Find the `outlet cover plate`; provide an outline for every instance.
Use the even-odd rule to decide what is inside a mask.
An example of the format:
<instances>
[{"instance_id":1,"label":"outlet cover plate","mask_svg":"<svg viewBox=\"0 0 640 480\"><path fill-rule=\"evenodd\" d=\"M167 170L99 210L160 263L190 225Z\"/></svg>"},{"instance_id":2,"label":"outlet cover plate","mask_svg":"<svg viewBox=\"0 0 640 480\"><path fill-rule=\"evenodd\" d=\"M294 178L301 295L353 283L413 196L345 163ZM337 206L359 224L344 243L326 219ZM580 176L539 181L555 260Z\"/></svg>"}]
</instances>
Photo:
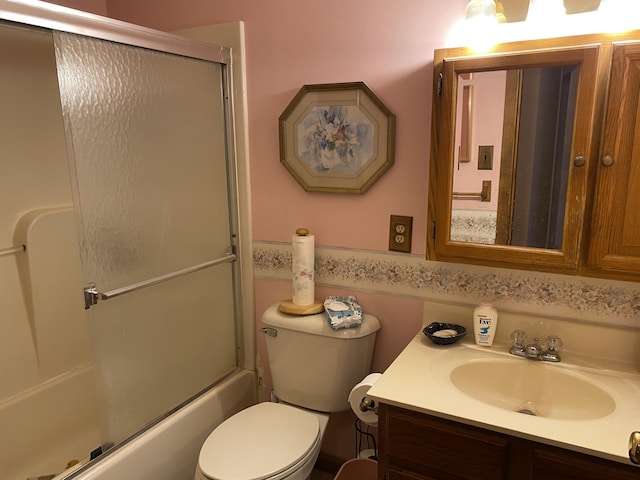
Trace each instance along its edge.
<instances>
[{"instance_id":1,"label":"outlet cover plate","mask_svg":"<svg viewBox=\"0 0 640 480\"><path fill-rule=\"evenodd\" d=\"M478 161L477 170L493 170L493 161L494 145L488 145L483 146L478 146Z\"/></svg>"},{"instance_id":2,"label":"outlet cover plate","mask_svg":"<svg viewBox=\"0 0 640 480\"><path fill-rule=\"evenodd\" d=\"M406 253L411 253L412 226L413 218L408 216L390 215L389 242L389 250Z\"/></svg>"}]
</instances>

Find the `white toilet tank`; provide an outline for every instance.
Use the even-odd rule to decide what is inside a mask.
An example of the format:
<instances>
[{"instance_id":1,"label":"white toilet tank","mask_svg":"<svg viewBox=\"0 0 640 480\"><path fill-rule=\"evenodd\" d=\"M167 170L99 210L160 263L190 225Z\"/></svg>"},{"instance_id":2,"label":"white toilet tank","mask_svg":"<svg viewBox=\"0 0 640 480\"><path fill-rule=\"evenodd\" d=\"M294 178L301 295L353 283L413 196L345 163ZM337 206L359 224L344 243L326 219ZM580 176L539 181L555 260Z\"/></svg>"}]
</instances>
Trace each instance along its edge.
<instances>
[{"instance_id":1,"label":"white toilet tank","mask_svg":"<svg viewBox=\"0 0 640 480\"><path fill-rule=\"evenodd\" d=\"M350 409L348 396L353 386L360 382L369 372L376 334L380 327L378 319L373 315L365 314L361 325L357 328L334 330L329 326L326 313L304 316L291 315L279 312L277 304L267 309L262 317L273 387L277 397L287 403L322 412L336 412Z\"/></svg>"}]
</instances>

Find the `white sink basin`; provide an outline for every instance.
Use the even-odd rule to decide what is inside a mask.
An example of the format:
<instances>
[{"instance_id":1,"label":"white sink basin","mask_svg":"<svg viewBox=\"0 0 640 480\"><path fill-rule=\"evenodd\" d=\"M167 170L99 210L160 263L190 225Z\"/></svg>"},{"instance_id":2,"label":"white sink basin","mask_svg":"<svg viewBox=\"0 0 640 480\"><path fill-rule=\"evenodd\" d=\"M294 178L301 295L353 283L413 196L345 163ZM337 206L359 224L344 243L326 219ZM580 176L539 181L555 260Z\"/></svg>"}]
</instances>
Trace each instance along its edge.
<instances>
[{"instance_id":1,"label":"white sink basin","mask_svg":"<svg viewBox=\"0 0 640 480\"><path fill-rule=\"evenodd\" d=\"M576 373L562 370L558 366L517 358L511 359L478 359L455 367L450 374L451 383L460 391L480 401L506 410L555 419L572 420L584 420L601 418L615 412L616 404L612 396L598 386Z\"/></svg>"}]
</instances>

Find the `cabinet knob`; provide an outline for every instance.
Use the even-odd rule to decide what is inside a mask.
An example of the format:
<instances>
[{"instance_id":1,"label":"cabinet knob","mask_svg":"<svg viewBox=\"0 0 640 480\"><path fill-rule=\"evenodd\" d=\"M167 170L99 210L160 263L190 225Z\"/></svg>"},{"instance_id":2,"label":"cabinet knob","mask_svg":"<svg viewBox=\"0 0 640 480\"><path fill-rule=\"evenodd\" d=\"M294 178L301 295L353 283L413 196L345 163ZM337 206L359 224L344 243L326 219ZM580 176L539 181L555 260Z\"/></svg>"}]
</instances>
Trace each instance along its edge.
<instances>
[{"instance_id":1,"label":"cabinet knob","mask_svg":"<svg viewBox=\"0 0 640 480\"><path fill-rule=\"evenodd\" d=\"M613 165L614 161L613 157L610 155L604 155L601 160L602 165L606 167L609 167Z\"/></svg>"},{"instance_id":2,"label":"cabinet knob","mask_svg":"<svg viewBox=\"0 0 640 480\"><path fill-rule=\"evenodd\" d=\"M574 159L574 166L577 167L582 167L585 165L586 161L584 154L580 153L576 155Z\"/></svg>"},{"instance_id":3,"label":"cabinet knob","mask_svg":"<svg viewBox=\"0 0 640 480\"><path fill-rule=\"evenodd\" d=\"M629 457L631 461L635 464L640 464L640 432L636 431L630 434L628 449L629 447Z\"/></svg>"}]
</instances>

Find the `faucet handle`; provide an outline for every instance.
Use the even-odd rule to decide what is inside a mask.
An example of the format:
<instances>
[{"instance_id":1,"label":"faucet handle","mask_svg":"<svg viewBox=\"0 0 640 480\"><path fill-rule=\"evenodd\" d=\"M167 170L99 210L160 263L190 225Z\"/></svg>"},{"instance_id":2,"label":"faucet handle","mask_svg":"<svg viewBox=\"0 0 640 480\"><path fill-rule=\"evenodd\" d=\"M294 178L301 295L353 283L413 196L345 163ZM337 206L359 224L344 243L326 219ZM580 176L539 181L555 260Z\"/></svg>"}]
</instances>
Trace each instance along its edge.
<instances>
[{"instance_id":1,"label":"faucet handle","mask_svg":"<svg viewBox=\"0 0 640 480\"><path fill-rule=\"evenodd\" d=\"M514 355L523 357L526 356L525 346L527 339L526 333L522 330L519 329L512 332L511 337L512 342L512 346L510 349L510 353Z\"/></svg>"},{"instance_id":2,"label":"faucet handle","mask_svg":"<svg viewBox=\"0 0 640 480\"><path fill-rule=\"evenodd\" d=\"M516 347L520 347L524 348L525 345L527 340L527 336L525 331L519 329L515 330L511 333L512 346Z\"/></svg>"},{"instance_id":3,"label":"faucet handle","mask_svg":"<svg viewBox=\"0 0 640 480\"><path fill-rule=\"evenodd\" d=\"M551 335L546 338L547 350L541 354L540 358L545 361L560 362L561 360L559 352L563 344L562 340L557 336Z\"/></svg>"},{"instance_id":4,"label":"faucet handle","mask_svg":"<svg viewBox=\"0 0 640 480\"><path fill-rule=\"evenodd\" d=\"M550 352L559 352L563 345L562 341L559 337L554 335L549 335L546 340L547 346L547 351Z\"/></svg>"}]
</instances>

